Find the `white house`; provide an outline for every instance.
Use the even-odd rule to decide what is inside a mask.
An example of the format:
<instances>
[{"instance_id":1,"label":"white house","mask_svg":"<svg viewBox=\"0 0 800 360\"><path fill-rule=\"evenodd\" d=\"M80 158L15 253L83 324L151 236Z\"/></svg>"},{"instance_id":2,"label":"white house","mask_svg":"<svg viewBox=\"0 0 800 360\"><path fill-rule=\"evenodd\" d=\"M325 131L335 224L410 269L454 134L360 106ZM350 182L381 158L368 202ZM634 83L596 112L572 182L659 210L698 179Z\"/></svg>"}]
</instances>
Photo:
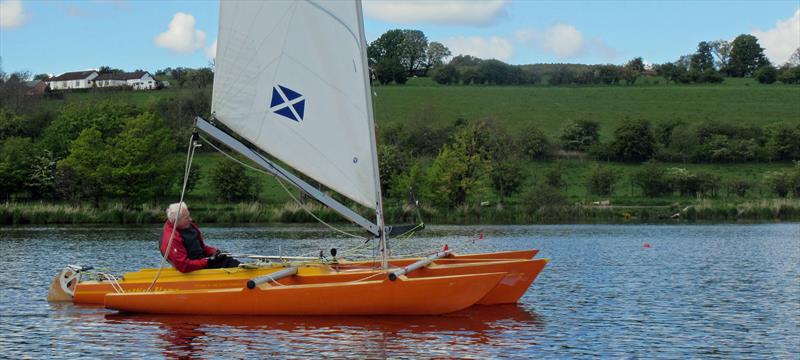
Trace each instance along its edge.
<instances>
[{"instance_id":1,"label":"white house","mask_svg":"<svg viewBox=\"0 0 800 360\"><path fill-rule=\"evenodd\" d=\"M134 71L136 72L114 73L109 73L101 74L93 80L96 87L129 86L136 90L155 89L157 86L157 82L149 72L143 71Z\"/></svg>"},{"instance_id":2,"label":"white house","mask_svg":"<svg viewBox=\"0 0 800 360\"><path fill-rule=\"evenodd\" d=\"M93 80L99 76L97 71L89 70L91 71L71 72L65 73L47 80L47 82L51 89L55 90L72 89L78 89L89 88L93 86Z\"/></svg>"}]
</instances>

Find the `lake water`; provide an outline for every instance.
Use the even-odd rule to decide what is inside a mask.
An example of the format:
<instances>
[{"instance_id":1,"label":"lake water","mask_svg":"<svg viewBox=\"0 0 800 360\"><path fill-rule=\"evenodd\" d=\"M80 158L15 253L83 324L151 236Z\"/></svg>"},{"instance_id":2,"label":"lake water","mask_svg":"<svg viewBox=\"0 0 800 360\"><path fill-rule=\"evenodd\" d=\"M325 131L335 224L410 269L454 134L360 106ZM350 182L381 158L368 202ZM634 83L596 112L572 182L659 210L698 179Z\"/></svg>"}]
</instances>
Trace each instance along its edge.
<instances>
[{"instance_id":1,"label":"lake water","mask_svg":"<svg viewBox=\"0 0 800 360\"><path fill-rule=\"evenodd\" d=\"M64 264L85 264L120 272L158 266L157 240L161 227L120 228L32 227L0 229L0 357L17 358L106 358L199 357L203 358L328 357L376 358L577 358L581 357L748 358L800 358L800 224L659 225L558 225L466 227L434 227L410 239L393 243L396 254L430 250L446 245L461 253L534 248L542 249L538 256L552 260L518 305L474 307L458 313L441 316L395 317L215 317L120 315L102 308L48 303L45 299L50 280ZM341 250L359 245L358 241L334 237L319 229L296 227L205 227L204 234L210 244L235 253L300 254L336 247Z\"/></svg>"}]
</instances>

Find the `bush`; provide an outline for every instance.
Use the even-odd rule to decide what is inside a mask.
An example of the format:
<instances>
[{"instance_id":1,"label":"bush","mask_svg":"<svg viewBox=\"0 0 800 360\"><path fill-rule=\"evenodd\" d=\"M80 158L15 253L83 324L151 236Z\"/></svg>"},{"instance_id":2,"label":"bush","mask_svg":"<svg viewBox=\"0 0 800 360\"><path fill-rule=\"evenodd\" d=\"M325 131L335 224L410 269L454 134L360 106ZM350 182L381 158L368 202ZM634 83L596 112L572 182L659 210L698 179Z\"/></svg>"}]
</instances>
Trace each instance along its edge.
<instances>
[{"instance_id":1,"label":"bush","mask_svg":"<svg viewBox=\"0 0 800 360\"><path fill-rule=\"evenodd\" d=\"M562 128L560 138L562 147L566 150L579 151L587 151L592 146L599 142L599 125L596 121L582 120L580 121L570 121Z\"/></svg>"},{"instance_id":2,"label":"bush","mask_svg":"<svg viewBox=\"0 0 800 360\"><path fill-rule=\"evenodd\" d=\"M777 79L784 84L800 84L800 65L793 66L786 64L780 68Z\"/></svg>"},{"instance_id":3,"label":"bush","mask_svg":"<svg viewBox=\"0 0 800 360\"><path fill-rule=\"evenodd\" d=\"M230 202L245 200L256 200L260 191L260 184L255 177L248 175L242 165L226 160L218 163L211 171L211 186L219 199Z\"/></svg>"},{"instance_id":4,"label":"bush","mask_svg":"<svg viewBox=\"0 0 800 360\"><path fill-rule=\"evenodd\" d=\"M617 171L597 164L591 168L586 177L586 186L587 190L590 194L607 196L613 194L615 184L618 179Z\"/></svg>"},{"instance_id":5,"label":"bush","mask_svg":"<svg viewBox=\"0 0 800 360\"><path fill-rule=\"evenodd\" d=\"M656 162L650 161L640 167L640 169L633 173L631 181L634 185L640 187L644 195L650 197L656 197L670 194L672 191L669 181L666 175L666 170L660 166Z\"/></svg>"},{"instance_id":6,"label":"bush","mask_svg":"<svg viewBox=\"0 0 800 360\"><path fill-rule=\"evenodd\" d=\"M524 176L521 162L517 159L510 157L493 165L491 173L491 177L492 185L495 191L500 196L500 200L502 203L504 197L513 195L519 188L522 184L525 178Z\"/></svg>"},{"instance_id":7,"label":"bush","mask_svg":"<svg viewBox=\"0 0 800 360\"><path fill-rule=\"evenodd\" d=\"M448 85L453 84L458 84L459 80L457 68L451 64L447 64L449 65L444 65L434 68L432 77L434 81L440 84Z\"/></svg>"},{"instance_id":8,"label":"bush","mask_svg":"<svg viewBox=\"0 0 800 360\"><path fill-rule=\"evenodd\" d=\"M655 152L655 146L656 142L650 127L650 123L644 120L626 120L614 133L615 138L612 144L612 149L617 160L627 162L639 162L649 160Z\"/></svg>"},{"instance_id":9,"label":"bush","mask_svg":"<svg viewBox=\"0 0 800 360\"><path fill-rule=\"evenodd\" d=\"M527 159L534 160L547 158L549 156L551 145L544 132L534 125L529 125L522 131L517 139L521 152Z\"/></svg>"},{"instance_id":10,"label":"bush","mask_svg":"<svg viewBox=\"0 0 800 360\"><path fill-rule=\"evenodd\" d=\"M777 69L771 65L766 65L757 69L754 73L754 77L757 78L760 83L765 84L770 84L774 83L777 79L778 73Z\"/></svg>"},{"instance_id":11,"label":"bush","mask_svg":"<svg viewBox=\"0 0 800 360\"><path fill-rule=\"evenodd\" d=\"M552 187L545 183L541 183L528 189L523 197L523 202L526 209L529 213L535 212L544 207L561 206L567 203L564 197L558 188Z\"/></svg>"},{"instance_id":12,"label":"bush","mask_svg":"<svg viewBox=\"0 0 800 360\"><path fill-rule=\"evenodd\" d=\"M765 186L768 190L772 192L776 195L780 197L787 197L789 193L792 189L792 185L789 172L784 171L772 171L766 173L763 178L763 182Z\"/></svg>"},{"instance_id":13,"label":"bush","mask_svg":"<svg viewBox=\"0 0 800 360\"><path fill-rule=\"evenodd\" d=\"M745 179L733 179L727 183L727 191L730 193L740 197L744 197L747 193L753 186L752 182Z\"/></svg>"}]
</instances>

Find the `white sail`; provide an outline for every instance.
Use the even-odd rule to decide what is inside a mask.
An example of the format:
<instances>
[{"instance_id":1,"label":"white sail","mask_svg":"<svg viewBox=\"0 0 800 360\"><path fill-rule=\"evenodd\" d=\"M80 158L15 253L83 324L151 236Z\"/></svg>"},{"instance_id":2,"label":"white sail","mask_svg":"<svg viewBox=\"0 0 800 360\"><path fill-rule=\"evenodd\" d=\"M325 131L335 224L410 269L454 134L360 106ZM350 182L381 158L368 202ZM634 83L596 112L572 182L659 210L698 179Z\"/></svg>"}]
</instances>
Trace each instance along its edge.
<instances>
[{"instance_id":1,"label":"white sail","mask_svg":"<svg viewBox=\"0 0 800 360\"><path fill-rule=\"evenodd\" d=\"M220 1L220 19L212 103L214 117L235 132L269 154L324 185L369 208L376 209L378 202L376 161L367 85L364 80L366 70L361 47L358 3L349 1Z\"/></svg>"}]
</instances>

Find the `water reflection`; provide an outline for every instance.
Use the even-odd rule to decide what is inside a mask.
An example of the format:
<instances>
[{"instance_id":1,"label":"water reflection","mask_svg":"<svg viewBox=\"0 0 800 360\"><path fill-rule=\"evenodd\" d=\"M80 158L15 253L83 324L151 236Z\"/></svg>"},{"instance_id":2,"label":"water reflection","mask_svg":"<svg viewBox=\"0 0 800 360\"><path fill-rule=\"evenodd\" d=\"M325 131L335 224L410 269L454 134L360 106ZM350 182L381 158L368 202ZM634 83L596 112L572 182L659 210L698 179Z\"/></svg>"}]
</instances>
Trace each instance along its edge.
<instances>
[{"instance_id":1,"label":"water reflection","mask_svg":"<svg viewBox=\"0 0 800 360\"><path fill-rule=\"evenodd\" d=\"M297 351L326 356L390 356L416 353L418 344L428 343L428 350L436 352L437 347L429 344L440 344L439 349L447 354L459 348L472 350L470 354L478 356L475 350L486 349L504 342L503 333L523 330L528 333L538 333L544 330L544 320L535 312L523 306L513 305L477 306L455 313L438 316L351 316L295 317L274 316L266 317L240 316L187 316L111 313L105 315L104 321L119 328L136 328L139 334L146 333L153 334L163 341L162 355L171 358L179 358L201 356L214 356L216 347L222 344L228 349L240 349L247 352L268 351L271 356L298 355Z\"/></svg>"}]
</instances>

